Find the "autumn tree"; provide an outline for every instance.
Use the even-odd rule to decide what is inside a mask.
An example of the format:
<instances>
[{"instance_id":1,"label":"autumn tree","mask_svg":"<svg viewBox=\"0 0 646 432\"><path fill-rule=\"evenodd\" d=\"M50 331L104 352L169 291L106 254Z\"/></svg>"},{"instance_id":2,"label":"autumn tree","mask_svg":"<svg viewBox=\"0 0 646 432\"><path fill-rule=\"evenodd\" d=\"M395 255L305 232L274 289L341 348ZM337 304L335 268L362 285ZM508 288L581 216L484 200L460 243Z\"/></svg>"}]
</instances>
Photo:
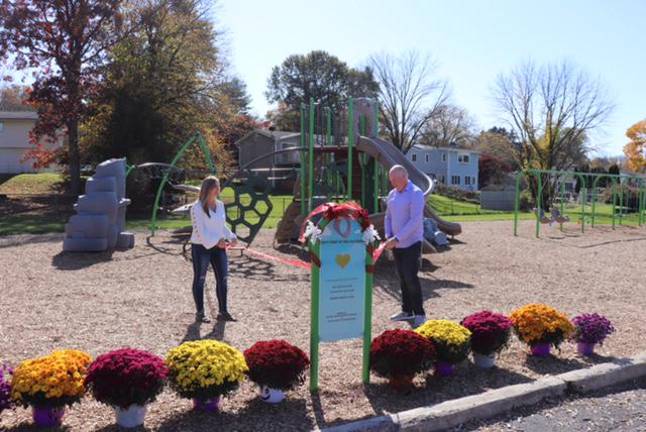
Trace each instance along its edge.
<instances>
[{"instance_id":1,"label":"autumn tree","mask_svg":"<svg viewBox=\"0 0 646 432\"><path fill-rule=\"evenodd\" d=\"M103 68L107 60L106 51L116 43L121 32L120 0L0 0L0 60L11 63L18 70L33 70L33 84L28 98L29 102L38 105L39 117L32 134L32 140L36 145L44 136L55 141L61 132L66 133L67 153L71 193L79 193L80 179L79 126L87 114L87 104L100 86Z\"/></svg>"},{"instance_id":2,"label":"autumn tree","mask_svg":"<svg viewBox=\"0 0 646 432\"><path fill-rule=\"evenodd\" d=\"M612 109L612 105L606 97L601 84L567 62L549 65L537 66L532 63L526 63L506 74L499 75L494 90L494 96L501 115L519 138L521 145L513 154L522 169L567 170L580 165L588 149L588 138L590 133L602 126ZM543 200L545 207L549 206L557 180L553 175L544 190ZM535 198L537 190L536 182L530 177L530 185Z\"/></svg>"},{"instance_id":3,"label":"autumn tree","mask_svg":"<svg viewBox=\"0 0 646 432\"><path fill-rule=\"evenodd\" d=\"M476 140L475 146L483 155L487 155L503 162L514 169L518 169L518 163L515 154L519 150L521 145L514 133L502 127L498 127L494 126L485 131L480 132Z\"/></svg>"},{"instance_id":4,"label":"autumn tree","mask_svg":"<svg viewBox=\"0 0 646 432\"><path fill-rule=\"evenodd\" d=\"M379 95L381 115L381 120L391 142L405 153L417 142L428 123L447 102L449 95L447 82L436 75L437 67L430 57L412 51L397 57L385 53L374 55L370 58L370 64L374 71L379 87Z\"/></svg>"},{"instance_id":5,"label":"autumn tree","mask_svg":"<svg viewBox=\"0 0 646 432\"><path fill-rule=\"evenodd\" d=\"M625 132L630 141L624 147L624 152L628 169L637 173L642 173L646 171L646 118L634 124Z\"/></svg>"},{"instance_id":6,"label":"autumn tree","mask_svg":"<svg viewBox=\"0 0 646 432\"><path fill-rule=\"evenodd\" d=\"M434 114L428 121L421 132L420 143L436 147L445 147L454 146L462 148L469 148L473 146L475 142L475 121L465 108L446 103L435 110Z\"/></svg>"},{"instance_id":7,"label":"autumn tree","mask_svg":"<svg viewBox=\"0 0 646 432\"><path fill-rule=\"evenodd\" d=\"M360 97L377 97L378 85L374 79L372 70L368 68L361 70L350 67L337 57L323 51L317 50L304 55L290 55L280 65L273 68L267 84L266 96L269 102L279 104L280 109L271 113L276 121L291 129L295 129L299 126L297 121L301 103L309 103L311 97L322 105L338 110L345 104L349 96ZM288 118L289 122L284 122L281 118Z\"/></svg>"}]
</instances>

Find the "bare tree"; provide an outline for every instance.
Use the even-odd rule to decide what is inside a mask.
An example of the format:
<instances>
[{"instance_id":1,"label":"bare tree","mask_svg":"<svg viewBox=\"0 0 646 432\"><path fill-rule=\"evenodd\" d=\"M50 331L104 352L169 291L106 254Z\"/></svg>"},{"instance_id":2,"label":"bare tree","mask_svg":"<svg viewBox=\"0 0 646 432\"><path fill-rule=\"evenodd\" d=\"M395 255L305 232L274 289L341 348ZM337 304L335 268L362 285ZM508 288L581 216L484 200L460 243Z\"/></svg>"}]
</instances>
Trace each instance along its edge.
<instances>
[{"instance_id":1,"label":"bare tree","mask_svg":"<svg viewBox=\"0 0 646 432\"><path fill-rule=\"evenodd\" d=\"M476 141L474 129L475 129L475 122L473 118L464 108L451 104L444 104L437 108L434 114L422 129L420 141L424 144L436 147L442 147L455 146L463 148L473 147Z\"/></svg>"},{"instance_id":2,"label":"bare tree","mask_svg":"<svg viewBox=\"0 0 646 432\"><path fill-rule=\"evenodd\" d=\"M528 62L506 74L499 75L493 91L495 100L503 118L519 138L520 146L514 149L514 156L522 169L533 168L567 170L576 166L588 150L590 133L601 126L611 113L613 105L607 98L600 82L592 79L581 70L566 62L541 66ZM557 179L552 179L543 197L545 206L549 206ZM535 198L536 188L534 183L529 181Z\"/></svg>"},{"instance_id":3,"label":"bare tree","mask_svg":"<svg viewBox=\"0 0 646 432\"><path fill-rule=\"evenodd\" d=\"M379 85L380 106L383 124L393 144L405 152L416 143L424 127L437 111L439 107L446 103L449 96L447 81L434 77L437 67L429 56L422 56L416 52L412 51L396 57L385 53L374 55L369 59Z\"/></svg>"}]
</instances>

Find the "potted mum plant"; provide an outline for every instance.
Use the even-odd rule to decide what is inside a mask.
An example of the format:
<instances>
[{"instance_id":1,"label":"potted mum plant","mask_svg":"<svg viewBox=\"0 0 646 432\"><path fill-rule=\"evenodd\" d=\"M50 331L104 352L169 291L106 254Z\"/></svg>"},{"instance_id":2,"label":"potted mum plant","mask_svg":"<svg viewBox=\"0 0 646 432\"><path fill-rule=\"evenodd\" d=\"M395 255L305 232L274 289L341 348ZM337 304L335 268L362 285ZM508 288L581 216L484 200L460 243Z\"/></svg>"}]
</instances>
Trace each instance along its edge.
<instances>
[{"instance_id":1,"label":"potted mum plant","mask_svg":"<svg viewBox=\"0 0 646 432\"><path fill-rule=\"evenodd\" d=\"M574 327L566 315L551 307L544 304L528 304L513 311L510 318L514 325L515 332L521 341L530 346L532 356L545 357L549 356L552 345L557 349L561 343L573 333Z\"/></svg>"},{"instance_id":2,"label":"potted mum plant","mask_svg":"<svg viewBox=\"0 0 646 432\"><path fill-rule=\"evenodd\" d=\"M172 388L182 397L192 399L195 411L218 412L220 398L237 389L240 383L245 379L248 368L243 355L240 351L223 342L212 340L187 341L177 347L170 350L166 357L166 364L169 369L169 382Z\"/></svg>"},{"instance_id":3,"label":"potted mum plant","mask_svg":"<svg viewBox=\"0 0 646 432\"><path fill-rule=\"evenodd\" d=\"M595 344L602 344L607 337L615 331L615 329L610 321L605 317L596 313L591 314L583 314L575 317L572 321L575 327L573 338L577 343L577 349L578 353L584 356L591 356L594 352Z\"/></svg>"},{"instance_id":4,"label":"potted mum plant","mask_svg":"<svg viewBox=\"0 0 646 432\"><path fill-rule=\"evenodd\" d=\"M122 427L129 428L138 427L144 423L148 403L152 402L163 389L168 371L163 359L151 353L134 349L126 348L109 352L98 357L94 361L89 367L87 376L85 380L86 386L96 400L111 406L115 409L117 424Z\"/></svg>"},{"instance_id":5,"label":"potted mum plant","mask_svg":"<svg viewBox=\"0 0 646 432\"><path fill-rule=\"evenodd\" d=\"M11 379L12 369L6 365L2 365L0 368L0 414L5 410L13 408L13 402L11 396Z\"/></svg>"},{"instance_id":6,"label":"potted mum plant","mask_svg":"<svg viewBox=\"0 0 646 432\"><path fill-rule=\"evenodd\" d=\"M57 427L61 425L66 406L70 406L81 399L85 392L84 381L91 358L87 353L75 350L59 350L40 358L25 360L18 365L13 372L11 384L12 390L12 398L19 404L25 407L32 406L34 424L43 427Z\"/></svg>"},{"instance_id":7,"label":"potted mum plant","mask_svg":"<svg viewBox=\"0 0 646 432\"><path fill-rule=\"evenodd\" d=\"M289 390L304 382L304 373L310 363L308 356L299 348L283 340L258 341L243 353L249 369L248 378L260 386L261 399L268 403L278 403L285 399L284 391Z\"/></svg>"},{"instance_id":8,"label":"potted mum plant","mask_svg":"<svg viewBox=\"0 0 646 432\"><path fill-rule=\"evenodd\" d=\"M436 350L435 373L440 376L449 376L454 373L455 365L465 359L468 355L470 348L470 344L471 332L465 327L455 322L447 320L429 320L414 331L432 341Z\"/></svg>"},{"instance_id":9,"label":"potted mum plant","mask_svg":"<svg viewBox=\"0 0 646 432\"><path fill-rule=\"evenodd\" d=\"M505 316L501 314L488 311L480 311L466 317L462 320L461 324L471 331L471 348L473 355L474 363L481 368L490 368L494 366L496 353L500 352L507 344L509 340L513 323Z\"/></svg>"},{"instance_id":10,"label":"potted mum plant","mask_svg":"<svg viewBox=\"0 0 646 432\"><path fill-rule=\"evenodd\" d=\"M388 379L391 387L396 390L405 390L412 387L412 382L415 375L430 368L434 360L435 350L432 342L419 334L411 330L395 329L397 330L386 330L372 341L370 349L370 368L377 375Z\"/></svg>"}]
</instances>

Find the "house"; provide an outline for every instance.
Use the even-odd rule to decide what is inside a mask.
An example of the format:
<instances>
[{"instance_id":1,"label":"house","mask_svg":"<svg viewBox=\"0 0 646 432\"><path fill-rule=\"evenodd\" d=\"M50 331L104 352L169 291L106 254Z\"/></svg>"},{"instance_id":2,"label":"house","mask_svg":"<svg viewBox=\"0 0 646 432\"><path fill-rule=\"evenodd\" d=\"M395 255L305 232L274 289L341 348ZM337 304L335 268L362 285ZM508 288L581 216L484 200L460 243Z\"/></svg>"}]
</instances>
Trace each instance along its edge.
<instances>
[{"instance_id":1,"label":"house","mask_svg":"<svg viewBox=\"0 0 646 432\"><path fill-rule=\"evenodd\" d=\"M29 135L38 117L36 111L3 111L0 106L0 173L5 174L12 174L37 171L33 167L32 162L28 160L23 160L25 152L33 147ZM53 147L61 144L52 144Z\"/></svg>"},{"instance_id":2,"label":"house","mask_svg":"<svg viewBox=\"0 0 646 432\"><path fill-rule=\"evenodd\" d=\"M479 152L471 149L463 149L455 147L435 147L423 145L414 145L405 156L420 170L431 177L448 186L456 187L464 190L475 191L479 190L478 179L479 169L478 165L479 161Z\"/></svg>"},{"instance_id":3,"label":"house","mask_svg":"<svg viewBox=\"0 0 646 432\"><path fill-rule=\"evenodd\" d=\"M237 149L238 163L239 168L251 169L258 176L272 182L272 186L287 190L293 184L300 162L301 154L297 151L285 152L266 157L261 157L271 153L293 147L299 147L300 133L285 131L274 131L266 129L255 129L237 141L235 145Z\"/></svg>"}]
</instances>

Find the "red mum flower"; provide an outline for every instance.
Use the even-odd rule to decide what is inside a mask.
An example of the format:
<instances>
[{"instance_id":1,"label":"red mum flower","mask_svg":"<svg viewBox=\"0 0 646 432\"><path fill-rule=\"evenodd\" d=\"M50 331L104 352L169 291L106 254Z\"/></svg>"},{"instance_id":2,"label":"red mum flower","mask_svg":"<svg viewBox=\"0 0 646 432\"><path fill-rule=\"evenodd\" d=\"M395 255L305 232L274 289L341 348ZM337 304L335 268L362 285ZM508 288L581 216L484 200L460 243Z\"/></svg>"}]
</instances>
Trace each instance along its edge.
<instances>
[{"instance_id":1,"label":"red mum flower","mask_svg":"<svg viewBox=\"0 0 646 432\"><path fill-rule=\"evenodd\" d=\"M487 355L497 352L504 348L508 342L513 324L510 319L501 314L488 311L481 311L465 317L462 321L461 324L472 332L471 341L471 346L473 351L480 354Z\"/></svg>"},{"instance_id":2,"label":"red mum flower","mask_svg":"<svg viewBox=\"0 0 646 432\"><path fill-rule=\"evenodd\" d=\"M429 340L411 330L395 329L397 330L387 330L372 340L370 351L370 368L378 375L387 378L409 376L428 369L432 365L435 355L435 349L433 343Z\"/></svg>"},{"instance_id":3,"label":"red mum flower","mask_svg":"<svg viewBox=\"0 0 646 432\"><path fill-rule=\"evenodd\" d=\"M271 340L269 341L261 341L256 343L244 352L245 359L249 368L248 374L250 379L259 385L282 390L288 390L304 381L304 372L310 364L309 357L300 349L283 340Z\"/></svg>"}]
</instances>

